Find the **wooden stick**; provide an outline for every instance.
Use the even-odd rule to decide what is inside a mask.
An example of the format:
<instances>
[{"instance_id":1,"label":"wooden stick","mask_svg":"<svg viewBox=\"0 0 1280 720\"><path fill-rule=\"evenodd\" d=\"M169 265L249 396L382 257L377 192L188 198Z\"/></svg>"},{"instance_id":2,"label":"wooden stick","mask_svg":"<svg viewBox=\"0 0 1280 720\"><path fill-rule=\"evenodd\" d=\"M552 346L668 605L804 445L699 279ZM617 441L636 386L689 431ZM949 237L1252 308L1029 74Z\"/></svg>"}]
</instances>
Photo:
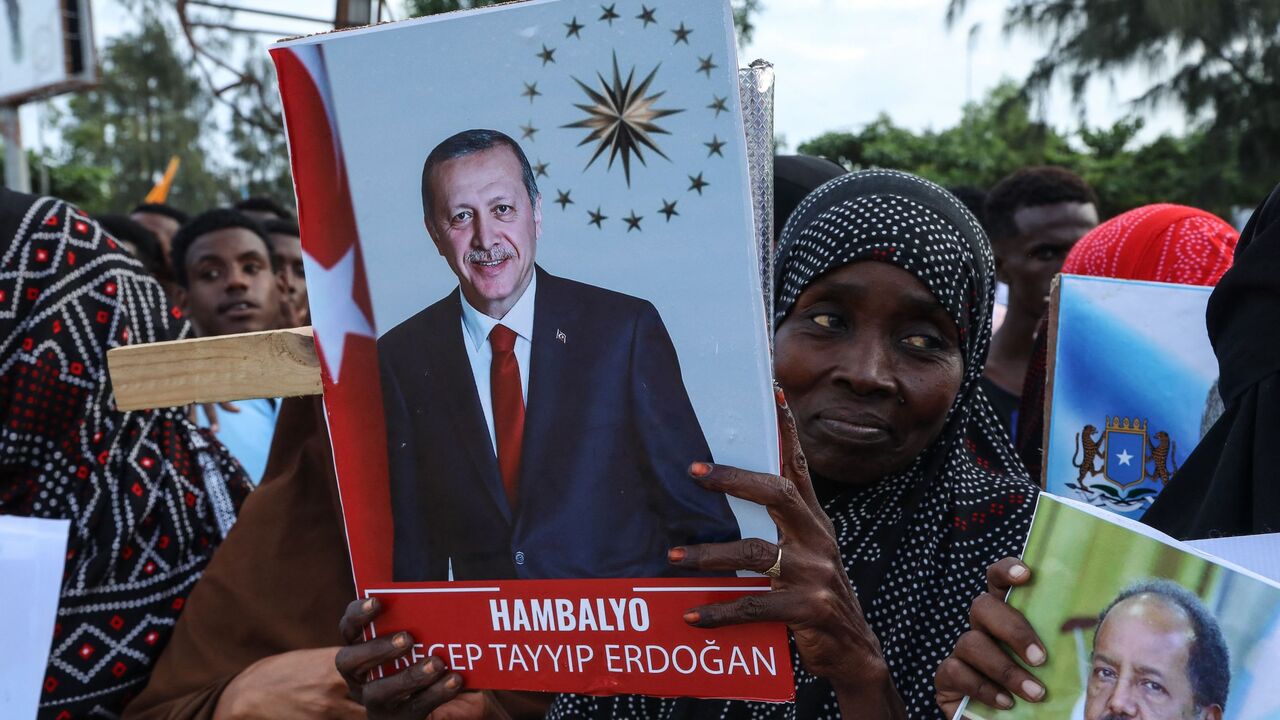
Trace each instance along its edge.
<instances>
[{"instance_id":1,"label":"wooden stick","mask_svg":"<svg viewBox=\"0 0 1280 720\"><path fill-rule=\"evenodd\" d=\"M322 389L320 368L311 327L289 329L119 347L108 351L108 367L118 408L124 411L269 397L284 397L321 394Z\"/></svg>"},{"instance_id":2,"label":"wooden stick","mask_svg":"<svg viewBox=\"0 0 1280 720\"><path fill-rule=\"evenodd\" d=\"M1055 374L1056 366L1057 338L1059 319L1061 283L1062 275L1057 273L1051 281L1050 299L1048 308L1046 378L1042 448L1042 468L1039 480L1041 489L1045 489L1047 482L1047 460L1049 448Z\"/></svg>"}]
</instances>

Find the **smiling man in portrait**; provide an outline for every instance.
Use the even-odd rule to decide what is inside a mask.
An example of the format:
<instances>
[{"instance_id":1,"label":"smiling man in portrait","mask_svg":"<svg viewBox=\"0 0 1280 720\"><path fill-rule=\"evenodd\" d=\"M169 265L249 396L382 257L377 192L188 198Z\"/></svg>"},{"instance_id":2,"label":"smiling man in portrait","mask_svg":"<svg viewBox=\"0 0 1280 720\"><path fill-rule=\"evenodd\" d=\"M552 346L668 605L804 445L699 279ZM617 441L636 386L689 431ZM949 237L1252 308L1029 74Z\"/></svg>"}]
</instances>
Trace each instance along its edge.
<instances>
[{"instance_id":1,"label":"smiling man in portrait","mask_svg":"<svg viewBox=\"0 0 1280 720\"><path fill-rule=\"evenodd\" d=\"M397 581L669 576L689 573L667 563L667 549L678 545L738 539L740 530L724 496L698 487L687 475L689 463L713 459L683 383L676 350L655 307L648 301L552 275L534 262L542 231L542 201L529 160L514 139L494 130L467 130L442 141L425 159L421 179L423 218L429 237L458 280L456 290L393 328L378 340L387 435L394 536L394 577Z\"/></svg>"}]
</instances>

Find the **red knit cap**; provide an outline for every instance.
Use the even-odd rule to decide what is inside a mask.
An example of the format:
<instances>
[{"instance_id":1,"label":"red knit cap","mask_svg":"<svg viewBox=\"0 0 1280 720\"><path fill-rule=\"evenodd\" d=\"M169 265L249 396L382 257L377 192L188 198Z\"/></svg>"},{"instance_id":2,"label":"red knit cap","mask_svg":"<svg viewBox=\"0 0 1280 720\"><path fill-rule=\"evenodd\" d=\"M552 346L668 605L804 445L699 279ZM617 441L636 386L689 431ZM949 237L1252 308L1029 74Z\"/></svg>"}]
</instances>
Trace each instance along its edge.
<instances>
[{"instance_id":1,"label":"red knit cap","mask_svg":"<svg viewBox=\"0 0 1280 720\"><path fill-rule=\"evenodd\" d=\"M1239 233L1229 224L1211 213L1191 207L1171 204L1154 204L1137 208L1110 219L1087 234L1073 247L1063 265L1062 273L1205 286L1213 286L1231 265Z\"/></svg>"}]
</instances>

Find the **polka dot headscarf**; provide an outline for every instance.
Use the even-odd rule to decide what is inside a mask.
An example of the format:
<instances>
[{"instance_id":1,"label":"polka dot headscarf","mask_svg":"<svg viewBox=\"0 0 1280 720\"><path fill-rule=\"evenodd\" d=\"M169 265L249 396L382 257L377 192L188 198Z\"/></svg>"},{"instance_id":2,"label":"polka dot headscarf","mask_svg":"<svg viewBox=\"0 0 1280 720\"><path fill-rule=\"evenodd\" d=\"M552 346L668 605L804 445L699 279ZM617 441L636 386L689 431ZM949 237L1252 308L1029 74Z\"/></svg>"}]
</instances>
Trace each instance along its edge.
<instances>
[{"instance_id":1,"label":"polka dot headscarf","mask_svg":"<svg viewBox=\"0 0 1280 720\"><path fill-rule=\"evenodd\" d=\"M937 185L905 173L879 170L845 175L825 183L806 198L786 224L779 246L775 276L777 324L786 318L799 295L815 278L853 261L889 262L915 275L931 291L959 327L966 374L941 436L909 468L867 487L842 493L824 506L834 525L843 561L911 718L943 717L934 700L934 672L967 627L968 607L986 587L985 568L1000 558L1020 553L1029 526L1037 488L1027 479L977 382L983 371L989 341L994 278L990 245L973 216L951 195ZM785 719L840 718L832 686L806 672L795 657L796 702L780 704L622 697L560 696L547 718Z\"/></svg>"}]
</instances>

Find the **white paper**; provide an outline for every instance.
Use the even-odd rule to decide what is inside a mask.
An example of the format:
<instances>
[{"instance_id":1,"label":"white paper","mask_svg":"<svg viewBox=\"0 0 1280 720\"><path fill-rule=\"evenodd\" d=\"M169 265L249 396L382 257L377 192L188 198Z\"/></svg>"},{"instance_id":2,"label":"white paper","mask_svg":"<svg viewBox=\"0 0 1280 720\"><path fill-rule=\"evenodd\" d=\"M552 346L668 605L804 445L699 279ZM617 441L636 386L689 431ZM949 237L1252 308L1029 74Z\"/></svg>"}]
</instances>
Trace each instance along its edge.
<instances>
[{"instance_id":1,"label":"white paper","mask_svg":"<svg viewBox=\"0 0 1280 720\"><path fill-rule=\"evenodd\" d=\"M50 650L63 573L70 522L66 520L51 520L0 515L0 610L0 617L6 618L4 641L0 643L0 718L35 718Z\"/></svg>"},{"instance_id":2,"label":"white paper","mask_svg":"<svg viewBox=\"0 0 1280 720\"><path fill-rule=\"evenodd\" d=\"M1280 582L1280 533L1187 541L1187 544L1203 552L1241 566L1270 579Z\"/></svg>"}]
</instances>

